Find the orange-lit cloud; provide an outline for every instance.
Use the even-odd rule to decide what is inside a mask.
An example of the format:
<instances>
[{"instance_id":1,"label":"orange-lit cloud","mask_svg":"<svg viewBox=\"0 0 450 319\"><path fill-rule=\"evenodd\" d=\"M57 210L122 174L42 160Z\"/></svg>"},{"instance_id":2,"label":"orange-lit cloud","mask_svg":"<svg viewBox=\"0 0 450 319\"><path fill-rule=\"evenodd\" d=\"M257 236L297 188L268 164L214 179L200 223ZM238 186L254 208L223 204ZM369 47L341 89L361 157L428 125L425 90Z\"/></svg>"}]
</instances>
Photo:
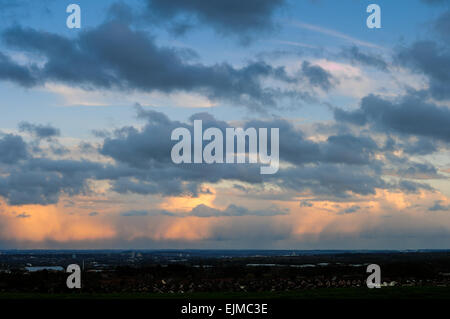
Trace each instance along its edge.
<instances>
[{"instance_id":1,"label":"orange-lit cloud","mask_svg":"<svg viewBox=\"0 0 450 319\"><path fill-rule=\"evenodd\" d=\"M3 224L7 225L0 236L4 239L24 241L41 241L50 240L64 242L79 240L94 240L98 239L111 238L115 236L114 228L110 225L103 223L99 223L90 218L77 214L68 214L60 205L50 205L46 206L36 205L27 205L16 207L10 207L3 203L1 204L2 209L1 220ZM21 216L27 216L22 219Z\"/></svg>"},{"instance_id":2,"label":"orange-lit cloud","mask_svg":"<svg viewBox=\"0 0 450 319\"><path fill-rule=\"evenodd\" d=\"M161 203L159 208L170 211L181 212L186 212L190 211L197 206L202 204L210 207L214 207L215 193L214 189L210 188L209 187L210 193L205 193L201 194L197 197L183 196L172 197L168 197L165 202Z\"/></svg>"},{"instance_id":3,"label":"orange-lit cloud","mask_svg":"<svg viewBox=\"0 0 450 319\"><path fill-rule=\"evenodd\" d=\"M201 194L199 198L183 197L172 197L155 208L176 212L180 212L180 216L154 215L131 217L121 216L114 204L107 208L105 203L97 210L102 212L91 217L87 212L93 208L77 208L76 198L71 199L75 202L74 207L65 208L62 204L43 206L39 205L9 206L3 201L0 206L1 240L32 242L37 243L51 241L63 244L86 241L92 242L110 240L115 242L132 243L136 240L148 239L154 242L185 242L187 246L197 242L222 240L233 240L239 242L240 238L255 240L259 237L263 237L271 244L283 245L283 241L287 244L319 241L325 236L361 236L368 231L378 233L388 231L393 234L398 227L399 232L405 232L405 225L418 232L423 229L432 233L433 228L450 232L450 217L447 212L432 212L428 210L437 200L447 205L450 200L438 192L425 191L415 194L409 194L396 191L378 190L375 195L365 196L356 196L350 202L338 202L308 198L309 205L301 206L300 200L284 201L267 201L259 206L274 204L290 211L289 215L267 216L231 216L199 217L191 216L181 217L183 213L200 204L216 207L213 203L219 195L215 189L211 194ZM236 203L240 198L235 198Z\"/></svg>"}]
</instances>

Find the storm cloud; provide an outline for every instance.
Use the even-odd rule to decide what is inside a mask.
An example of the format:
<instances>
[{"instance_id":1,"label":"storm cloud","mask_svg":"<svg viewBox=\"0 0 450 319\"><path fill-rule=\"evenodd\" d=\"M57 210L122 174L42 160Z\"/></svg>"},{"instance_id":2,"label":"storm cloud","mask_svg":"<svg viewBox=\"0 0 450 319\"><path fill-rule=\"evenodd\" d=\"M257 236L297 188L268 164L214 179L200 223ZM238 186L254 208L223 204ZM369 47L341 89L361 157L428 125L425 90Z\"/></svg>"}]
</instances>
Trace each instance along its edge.
<instances>
[{"instance_id":1,"label":"storm cloud","mask_svg":"<svg viewBox=\"0 0 450 319\"><path fill-rule=\"evenodd\" d=\"M20 65L13 61L12 59L0 52L0 79L9 81L17 83L24 87L30 87L35 86L38 82L37 78L34 76L32 71L33 67L28 67Z\"/></svg>"},{"instance_id":2,"label":"storm cloud","mask_svg":"<svg viewBox=\"0 0 450 319\"><path fill-rule=\"evenodd\" d=\"M423 99L414 95L408 95L397 101L390 101L375 95L370 95L363 98L358 109L351 111L347 111L340 109L334 109L334 115L336 120L359 125L364 125L368 124L379 130L393 132L400 134L413 135L427 137L437 139L446 142L450 142L450 110L445 107L441 107L434 104L425 102Z\"/></svg>"},{"instance_id":3,"label":"storm cloud","mask_svg":"<svg viewBox=\"0 0 450 319\"><path fill-rule=\"evenodd\" d=\"M255 36L256 32L260 35L265 31L271 31L276 27L273 18L273 14L285 4L285 0L249 0L245 1L233 0L224 1L216 0L205 1L197 0L177 0L173 1L155 0L147 0L147 8L149 17L149 21L155 21L161 23L169 21L173 29L179 33L183 33L189 29L198 25L205 25L210 27L220 34L225 35L236 35L244 41L250 37Z\"/></svg>"},{"instance_id":4,"label":"storm cloud","mask_svg":"<svg viewBox=\"0 0 450 319\"><path fill-rule=\"evenodd\" d=\"M43 57L46 61L42 67L33 66L36 80L27 72L27 68L15 65L5 56L0 56L0 76L16 82L21 85L28 86L50 82L59 82L84 88L135 90L149 92L157 91L167 93L172 93L182 91L199 93L213 100L220 100L247 106L254 109L261 109L277 106L276 97L297 95L297 92L271 87L265 87L262 82L265 79L273 79L289 84L298 80L289 76L283 67L273 67L261 61L251 62L240 68L236 68L225 62L211 65L191 62L192 58L196 55L192 50L158 46L152 37L143 32L133 30L129 25L116 21L110 21L90 30L81 32L77 38L70 39L58 34L36 30L31 28L13 27L3 32L3 39L10 47ZM310 81L325 88L329 88L328 75L318 67L308 66L307 71ZM2 73L2 60L4 65Z\"/></svg>"},{"instance_id":5,"label":"storm cloud","mask_svg":"<svg viewBox=\"0 0 450 319\"><path fill-rule=\"evenodd\" d=\"M90 189L87 184L87 179L95 177L95 171L100 170L102 165L86 161L62 160L54 160L42 158L31 158L26 161L18 165L3 169L2 172L7 174L0 177L0 194L11 205L40 204L45 205L58 203L61 194L71 195L71 196L84 193L88 193Z\"/></svg>"},{"instance_id":6,"label":"storm cloud","mask_svg":"<svg viewBox=\"0 0 450 319\"><path fill-rule=\"evenodd\" d=\"M410 46L400 49L396 57L397 63L410 69L414 72L422 74L428 78L429 86L428 92L434 99L441 100L446 100L450 98L450 52L448 48L433 41L424 41L415 42ZM447 35L449 30L445 30Z\"/></svg>"},{"instance_id":7,"label":"storm cloud","mask_svg":"<svg viewBox=\"0 0 450 319\"><path fill-rule=\"evenodd\" d=\"M302 64L301 71L303 75L307 80L313 87L318 87L326 91L330 90L334 85L335 80L334 80L332 75L327 71L321 67L317 65L312 65L309 61L304 61Z\"/></svg>"},{"instance_id":8,"label":"storm cloud","mask_svg":"<svg viewBox=\"0 0 450 319\"><path fill-rule=\"evenodd\" d=\"M44 139L48 139L54 137L56 137L60 135L60 130L50 125L35 124L27 122L22 122L18 124L21 131L27 132L34 136L35 137Z\"/></svg>"},{"instance_id":9,"label":"storm cloud","mask_svg":"<svg viewBox=\"0 0 450 319\"><path fill-rule=\"evenodd\" d=\"M203 128L216 127L224 133L229 124L216 119L208 113L193 114L188 122L174 121L161 112L139 108L137 112L144 125L139 127L129 126L120 127L104 136L98 147L91 150L112 161L107 163L90 160L49 159L44 153L34 154L20 136L6 135L0 141L0 149L5 148L0 159L4 164L0 178L0 193L11 205L36 204L56 204L63 194L72 196L91 193L90 180L100 180L109 182L110 191L120 194L128 194L196 197L210 192L204 183L218 183L222 181L241 182L251 186L271 184L285 190L344 198L354 194L368 195L375 194L376 189L404 189L408 191L420 189L432 189L424 184L388 183L382 178L383 173L395 174L402 178L417 179L441 178L432 164L410 163L389 153L401 147L407 150L408 145L396 144L394 149L387 149L369 136L344 133L330 135L322 141L313 141L300 129L285 119L251 120L242 122L242 128L280 128L280 160L288 165L272 176L260 175L259 164L174 164L170 158L171 149L175 142L170 139L172 129L182 126L193 132L193 120L202 118ZM42 137L53 137L59 130L51 126L21 123L22 129ZM373 122L372 113L364 108L353 112L361 112L365 123ZM376 155L387 151L385 163L378 161ZM397 169L384 169L387 164ZM378 112L384 109L375 103ZM395 109L388 105L385 112ZM340 116L347 119L344 111ZM347 118L354 119L351 113ZM383 119L390 118L382 114ZM377 122L373 125L385 125Z\"/></svg>"},{"instance_id":10,"label":"storm cloud","mask_svg":"<svg viewBox=\"0 0 450 319\"><path fill-rule=\"evenodd\" d=\"M19 136L11 134L7 134L0 139L0 162L8 164L14 164L21 160L28 158L28 153L26 144L23 139Z\"/></svg>"}]
</instances>

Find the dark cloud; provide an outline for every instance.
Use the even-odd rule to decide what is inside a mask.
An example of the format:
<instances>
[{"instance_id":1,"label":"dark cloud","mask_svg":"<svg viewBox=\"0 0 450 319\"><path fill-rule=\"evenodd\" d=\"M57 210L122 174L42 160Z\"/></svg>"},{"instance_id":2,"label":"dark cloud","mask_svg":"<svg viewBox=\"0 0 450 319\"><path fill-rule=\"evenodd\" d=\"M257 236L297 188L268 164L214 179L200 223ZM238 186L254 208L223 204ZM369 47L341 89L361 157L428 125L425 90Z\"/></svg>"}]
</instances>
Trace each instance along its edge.
<instances>
[{"instance_id":1,"label":"dark cloud","mask_svg":"<svg viewBox=\"0 0 450 319\"><path fill-rule=\"evenodd\" d=\"M31 158L26 161L3 171L6 175L0 176L0 195L6 199L10 205L40 204L45 205L57 203L62 193L71 196L83 193L89 193L89 188L87 184L87 179L94 178L97 172L102 169L102 165L86 161L60 160L54 160L43 158Z\"/></svg>"},{"instance_id":2,"label":"dark cloud","mask_svg":"<svg viewBox=\"0 0 450 319\"><path fill-rule=\"evenodd\" d=\"M398 169L397 172L398 175L404 178L423 179L438 179L444 177L439 174L437 170L433 165L424 163L409 163L411 164L407 167Z\"/></svg>"},{"instance_id":3,"label":"dark cloud","mask_svg":"<svg viewBox=\"0 0 450 319\"><path fill-rule=\"evenodd\" d=\"M65 155L70 154L70 150L64 146L63 145L55 144L51 144L49 147L49 149L54 155L61 156Z\"/></svg>"},{"instance_id":4,"label":"dark cloud","mask_svg":"<svg viewBox=\"0 0 450 319\"><path fill-rule=\"evenodd\" d=\"M8 164L14 164L21 160L28 158L28 153L26 144L20 136L15 135L11 134L7 134L0 139L0 162Z\"/></svg>"},{"instance_id":5,"label":"dark cloud","mask_svg":"<svg viewBox=\"0 0 450 319\"><path fill-rule=\"evenodd\" d=\"M309 82L313 87L318 87L326 91L330 90L334 86L333 82L334 82L333 76L327 71L321 67L317 65L312 65L307 60L302 63L301 71L303 75Z\"/></svg>"},{"instance_id":6,"label":"dark cloud","mask_svg":"<svg viewBox=\"0 0 450 319\"><path fill-rule=\"evenodd\" d=\"M190 58L195 54L191 50L157 46L152 38L145 33L133 30L127 25L114 20L80 33L77 38L71 39L52 33L19 27L10 28L3 33L3 38L6 44L17 49L39 55L47 62L35 70L41 83L55 81L87 88L99 88L129 90L158 91L168 93L182 91L201 93L211 99L226 101L256 109L278 106L275 99L279 96L287 96L299 98L306 96L292 91L284 91L279 88L268 88L263 86L262 79L272 78L287 83L298 81L288 76L283 67L273 67L263 62L252 62L241 68L236 68L226 63L215 64L210 66L199 63L189 63ZM327 88L327 74L316 67L307 68L313 82ZM24 82L15 79L20 85Z\"/></svg>"},{"instance_id":7,"label":"dark cloud","mask_svg":"<svg viewBox=\"0 0 450 319\"><path fill-rule=\"evenodd\" d=\"M123 194L131 193L143 195L156 194L160 194L166 196L180 196L180 195L196 197L202 192L201 187L201 181L195 182L184 182L185 176L180 177L174 176L175 172L168 171L166 174L168 178L164 178L164 174L153 178L145 173L139 177L121 177L114 181L111 190Z\"/></svg>"},{"instance_id":8,"label":"dark cloud","mask_svg":"<svg viewBox=\"0 0 450 319\"><path fill-rule=\"evenodd\" d=\"M300 207L313 207L313 204L306 200L302 200L301 202L300 200Z\"/></svg>"},{"instance_id":9,"label":"dark cloud","mask_svg":"<svg viewBox=\"0 0 450 319\"><path fill-rule=\"evenodd\" d=\"M89 180L107 180L111 186L111 191L124 194L175 196L183 195L195 197L210 191L203 186L204 183L216 183L226 180L256 186L262 186L267 182L286 190L342 198L355 194L367 195L374 194L377 188L392 189L411 188L418 189L428 187L420 184L398 185L386 183L382 177L384 164L374 158L377 152L385 152L371 137L346 134L331 135L325 141L314 142L306 138L303 132L285 120L276 118L268 120L250 120L242 123L243 128L280 128L280 159L292 165L281 167L277 174L269 176L260 175L259 164L174 164L170 157L171 149L175 142L170 140L171 132L175 127L184 127L192 132L194 119L202 119L204 130L209 127L216 127L224 132L229 123L217 120L208 113L200 113L193 115L188 123L173 121L162 113L138 108L138 117L146 122L141 128L127 126L117 129L111 134L107 134L97 150L100 154L115 161L108 164L85 160L57 160L48 158L44 153L39 153L39 157L27 152L27 146L20 136L6 135L0 140L0 149L4 149L0 156L0 161L8 165L0 167L2 174L0 178L0 195L13 205L36 204L53 204L58 202L61 195L71 196L91 193ZM395 174L409 178L435 178L439 176L431 165L411 164L396 157L386 159L398 168ZM240 210L230 207L224 214L238 214Z\"/></svg>"},{"instance_id":10,"label":"dark cloud","mask_svg":"<svg viewBox=\"0 0 450 319\"><path fill-rule=\"evenodd\" d=\"M377 188L385 189L391 187L381 177L380 172L377 168L332 164L318 164L320 165L298 167L281 170L272 179L278 179L277 185L284 189L292 189L299 192L310 191L317 195L326 195L338 197L348 197L350 193L365 195L374 195Z\"/></svg>"},{"instance_id":11,"label":"dark cloud","mask_svg":"<svg viewBox=\"0 0 450 319\"><path fill-rule=\"evenodd\" d=\"M375 158L378 152L387 152L368 136L356 136L349 134L330 135L324 142L314 142L306 138L301 130L297 129L289 122L283 119L259 120L250 120L242 123L243 128L280 128L280 159L293 165L295 167L283 168L274 176L261 176L257 164L235 164L231 165L213 164L172 164L170 157L171 146L176 142L169 141L170 132L176 127L184 127L193 132L192 123L183 123L172 121L166 116L158 112L140 110L140 117L146 120L146 124L140 129L129 127L118 129L112 137L106 138L100 151L103 155L111 157L120 164L113 172L109 172L104 178L113 179L113 190L120 193L157 194L171 195L182 194L196 196L201 192L201 183L214 183L224 180L238 181L255 185L270 182L283 188L298 191L310 191L316 194L323 194L344 197L351 193L366 195L375 193L376 188L401 188L402 186L386 183L382 178L384 163ZM438 176L433 166L409 166L393 157L392 164L404 170L400 173L409 176L436 178ZM206 112L193 115L190 120L202 119L204 130L209 127L218 127L223 133L229 125L225 122L219 121Z\"/></svg>"},{"instance_id":12,"label":"dark cloud","mask_svg":"<svg viewBox=\"0 0 450 319\"><path fill-rule=\"evenodd\" d=\"M280 158L285 161L298 165L303 164L324 162L327 163L338 163L362 165L370 162L374 153L379 149L377 143L369 137L363 136L355 136L348 134L331 135L325 142L314 142L308 139L300 129L294 127L289 121L282 119L273 119L269 121L263 121L251 120L246 122L244 127L265 128L279 128L280 134L279 147L280 145Z\"/></svg>"},{"instance_id":13,"label":"dark cloud","mask_svg":"<svg viewBox=\"0 0 450 319\"><path fill-rule=\"evenodd\" d=\"M7 56L0 52L0 79L9 81L17 83L24 87L30 87L35 86L38 82L33 74L32 70L33 72L34 67L29 67L20 65L13 61Z\"/></svg>"},{"instance_id":14,"label":"dark cloud","mask_svg":"<svg viewBox=\"0 0 450 319\"><path fill-rule=\"evenodd\" d=\"M27 132L38 138L43 139L48 139L54 137L56 137L60 135L60 130L50 125L46 125L34 124L27 122L23 122L19 123L19 129L24 132Z\"/></svg>"},{"instance_id":15,"label":"dark cloud","mask_svg":"<svg viewBox=\"0 0 450 319\"><path fill-rule=\"evenodd\" d=\"M443 205L443 201L439 200L438 200L433 203L435 204L427 209L430 211L446 211L450 210L450 205Z\"/></svg>"},{"instance_id":16,"label":"dark cloud","mask_svg":"<svg viewBox=\"0 0 450 319\"><path fill-rule=\"evenodd\" d=\"M173 1L155 0L147 0L147 4L149 21L158 23L171 24L173 29L178 29L178 33L182 33L196 25L205 25L209 26L222 35L237 35L240 39L245 41L257 33L259 34L264 31L270 31L274 29L275 25L273 18L274 12L285 4L285 0L249 0L245 1L233 0L224 1L216 0L203 1L201 0L177 0Z\"/></svg>"},{"instance_id":17,"label":"dark cloud","mask_svg":"<svg viewBox=\"0 0 450 319\"><path fill-rule=\"evenodd\" d=\"M177 195L185 195L196 196L202 192L201 184L205 182L214 183L224 179L233 180L238 180L250 183L261 183L262 179L259 173L259 166L255 164L226 165L218 164L183 164L177 165L172 162L170 155L172 147L175 143L170 138L172 130L177 127L186 127L192 131L192 125L169 120L163 113L139 110L139 116L146 120L146 124L141 130L133 127L126 127L116 130L113 136L105 138L102 146L99 151L103 155L113 158L118 164L114 167L110 167L102 172L99 178L112 180L112 190L121 193ZM204 114L198 114L192 118L200 117L205 118L204 129L210 126L225 127L226 123L219 122L211 117L211 123L207 121L208 116Z\"/></svg>"},{"instance_id":18,"label":"dark cloud","mask_svg":"<svg viewBox=\"0 0 450 319\"><path fill-rule=\"evenodd\" d=\"M185 127L193 131L192 124L188 124L172 121L163 114L155 111L145 111L139 110L139 116L146 120L146 124L141 130L133 127L126 127L116 130L113 137L106 138L100 150L101 154L112 158L123 165L121 169L107 174L111 179L111 175L120 172L113 184L113 190L121 193L134 192L140 194L150 194L161 193L167 195L176 195L185 194L198 195L201 182L217 182L223 179L236 180L252 183L258 183L263 182L259 173L259 165L251 165L245 164L241 165L203 164L173 164L170 155L172 147L175 143L170 138L172 130L178 127ZM226 123L217 121L205 113L193 116L191 120L202 118L204 129L211 126L218 127L225 131Z\"/></svg>"},{"instance_id":19,"label":"dark cloud","mask_svg":"<svg viewBox=\"0 0 450 319\"><path fill-rule=\"evenodd\" d=\"M123 162L135 167L145 168L156 162L167 162L171 160L170 155L171 149L170 138L172 130L178 127L184 127L185 125L177 121L171 122L167 116L162 113L154 111L140 111L140 116L146 119L147 123L141 131L133 127L124 127L115 131L114 137L106 137L100 152L104 155L110 156L118 161Z\"/></svg>"},{"instance_id":20,"label":"dark cloud","mask_svg":"<svg viewBox=\"0 0 450 319\"><path fill-rule=\"evenodd\" d=\"M147 120L146 125L140 130L129 127L125 127L116 131L114 137L106 138L100 151L103 155L112 157L117 161L135 169L136 173L131 173L132 177L122 177L114 181L113 189L120 193L134 192L141 194L153 194L157 192L165 194L197 194L201 182L218 182L222 180L236 180L253 184L265 181L258 171L259 165L253 164L230 165L214 164L186 164L176 165L171 162L170 153L173 143L169 139L172 130L177 127L186 127L192 132L192 125L172 121L162 114L154 111L139 115ZM281 159L296 165L328 163L332 164L355 165L379 165L373 161L373 156L378 149L377 145L371 138L362 136L342 135L330 136L327 141L318 143L307 140L301 131L295 128L288 121L280 119L275 119L268 121L251 120L244 123L243 128L280 128L280 153ZM209 127L216 127L224 132L228 124L217 120L207 113L193 115L191 119L203 119L203 130ZM349 186L340 189L344 192L351 189L360 192L355 188ZM372 186L383 185L380 181ZM319 170L315 170L315 174L320 176ZM366 187L361 187L361 191L365 192ZM291 187L298 188L293 183ZM280 185L285 181L279 180ZM164 135L168 139L161 139Z\"/></svg>"},{"instance_id":21,"label":"dark cloud","mask_svg":"<svg viewBox=\"0 0 450 319\"><path fill-rule=\"evenodd\" d=\"M250 210L244 207L235 205L233 204L222 210L210 207L201 203L190 211L185 213L176 213L168 211L151 211L139 210L127 211L120 214L122 216L131 217L140 216L159 215L163 215L182 218L183 217L188 217L192 216L205 218L212 217L225 217L248 216L268 216L285 215L289 213L289 210L273 207L268 209L262 210Z\"/></svg>"},{"instance_id":22,"label":"dark cloud","mask_svg":"<svg viewBox=\"0 0 450 319\"><path fill-rule=\"evenodd\" d=\"M341 56L349 60L353 63L357 63L369 66L374 67L383 71L388 71L388 65L386 61L380 56L368 53L361 52L359 48L355 46L351 46L353 47L344 48L341 53Z\"/></svg>"},{"instance_id":23,"label":"dark cloud","mask_svg":"<svg viewBox=\"0 0 450 319\"><path fill-rule=\"evenodd\" d=\"M323 162L339 163L354 164L358 165L369 164L371 161L373 156L378 149L377 143L369 137L359 136L355 136L346 134L344 135L329 136L327 142L322 145L323 155Z\"/></svg>"},{"instance_id":24,"label":"dark cloud","mask_svg":"<svg viewBox=\"0 0 450 319\"><path fill-rule=\"evenodd\" d=\"M400 49L396 57L397 64L410 68L413 72L423 74L428 77L429 86L428 93L434 98L438 100L445 100L450 98L450 52L448 48L440 45L433 41L419 41L412 44L411 46Z\"/></svg>"},{"instance_id":25,"label":"dark cloud","mask_svg":"<svg viewBox=\"0 0 450 319\"><path fill-rule=\"evenodd\" d=\"M80 144L78 146L79 150L84 154L86 154L93 153L97 151L96 147L92 144L88 142L80 142Z\"/></svg>"},{"instance_id":26,"label":"dark cloud","mask_svg":"<svg viewBox=\"0 0 450 319\"><path fill-rule=\"evenodd\" d=\"M436 142L427 138L422 138L422 137L415 140L417 141L411 142L406 142L404 146L403 147L403 151L407 153L407 154L416 155L424 155L431 154L439 150Z\"/></svg>"},{"instance_id":27,"label":"dark cloud","mask_svg":"<svg viewBox=\"0 0 450 319\"><path fill-rule=\"evenodd\" d=\"M361 207L357 205L354 205L338 213L341 214L351 214L357 212L361 209Z\"/></svg>"},{"instance_id":28,"label":"dark cloud","mask_svg":"<svg viewBox=\"0 0 450 319\"><path fill-rule=\"evenodd\" d=\"M409 193L417 194L421 191L419 190L424 190L433 191L433 188L427 184L414 182L406 180L401 180L399 183L398 188L402 191Z\"/></svg>"},{"instance_id":29,"label":"dark cloud","mask_svg":"<svg viewBox=\"0 0 450 319\"><path fill-rule=\"evenodd\" d=\"M445 107L440 107L434 104L425 102L421 99L413 95L409 95L396 102L392 102L375 95L370 95L362 99L360 108L353 111L346 111L339 109L335 109L334 114L336 120L359 125L364 125L369 124L374 128L384 132L393 132L401 134L421 136L441 140L445 142L450 142L450 110Z\"/></svg>"}]
</instances>

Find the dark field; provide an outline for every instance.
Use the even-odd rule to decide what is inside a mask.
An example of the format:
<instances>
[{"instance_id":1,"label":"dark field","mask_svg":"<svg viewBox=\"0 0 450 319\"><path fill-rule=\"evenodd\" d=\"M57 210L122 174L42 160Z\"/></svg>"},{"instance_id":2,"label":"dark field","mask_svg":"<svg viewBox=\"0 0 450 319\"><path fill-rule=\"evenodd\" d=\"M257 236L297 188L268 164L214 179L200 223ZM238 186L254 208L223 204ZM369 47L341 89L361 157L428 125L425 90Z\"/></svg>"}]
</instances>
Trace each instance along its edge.
<instances>
[{"instance_id":1,"label":"dark field","mask_svg":"<svg viewBox=\"0 0 450 319\"><path fill-rule=\"evenodd\" d=\"M68 298L131 299L187 298L194 299L234 298L327 299L390 299L435 299L450 298L450 251L400 252L277 252L246 251L246 255L241 252L193 251L75 251L30 251L26 252L8 251L0 255L0 299L53 298L64 299ZM66 286L67 273L56 269L64 269L73 262L83 267L81 289L70 290ZM366 288L367 265L373 263L380 265L382 282L387 286L380 289Z\"/></svg>"},{"instance_id":2,"label":"dark field","mask_svg":"<svg viewBox=\"0 0 450 319\"><path fill-rule=\"evenodd\" d=\"M233 293L216 292L204 293L167 294L151 293L48 293L0 293L0 300L5 300L22 299L22 300L33 299L81 300L89 299L98 300L131 299L133 300L142 299L140 300L177 299L201 300L210 299L253 300L275 299L290 300L296 299L309 300L316 300L345 299L349 300L368 299L391 300L393 299L416 300L450 299L450 287L384 287L376 290L370 290L366 288L325 288L287 292Z\"/></svg>"}]
</instances>

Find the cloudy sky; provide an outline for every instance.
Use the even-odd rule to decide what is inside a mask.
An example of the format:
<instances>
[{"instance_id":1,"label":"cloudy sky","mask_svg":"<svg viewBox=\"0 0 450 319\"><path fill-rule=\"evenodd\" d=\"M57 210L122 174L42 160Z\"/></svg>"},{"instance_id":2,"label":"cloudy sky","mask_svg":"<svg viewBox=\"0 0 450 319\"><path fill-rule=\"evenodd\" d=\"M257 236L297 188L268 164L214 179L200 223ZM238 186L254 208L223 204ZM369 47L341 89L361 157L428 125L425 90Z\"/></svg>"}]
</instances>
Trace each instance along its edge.
<instances>
[{"instance_id":1,"label":"cloudy sky","mask_svg":"<svg viewBox=\"0 0 450 319\"><path fill-rule=\"evenodd\" d=\"M82 29L66 28L66 7L75 1L0 1L0 248L198 248L365 249L448 248L450 244L450 0L338 0L241 0L211 1L189 0L76 1L81 6ZM280 169L275 175L260 175L259 164L173 164L170 157L172 129L179 127L192 128L194 119L202 119L204 127L251 127L280 128ZM382 29L368 29L366 7L374 2L380 5Z\"/></svg>"}]
</instances>

